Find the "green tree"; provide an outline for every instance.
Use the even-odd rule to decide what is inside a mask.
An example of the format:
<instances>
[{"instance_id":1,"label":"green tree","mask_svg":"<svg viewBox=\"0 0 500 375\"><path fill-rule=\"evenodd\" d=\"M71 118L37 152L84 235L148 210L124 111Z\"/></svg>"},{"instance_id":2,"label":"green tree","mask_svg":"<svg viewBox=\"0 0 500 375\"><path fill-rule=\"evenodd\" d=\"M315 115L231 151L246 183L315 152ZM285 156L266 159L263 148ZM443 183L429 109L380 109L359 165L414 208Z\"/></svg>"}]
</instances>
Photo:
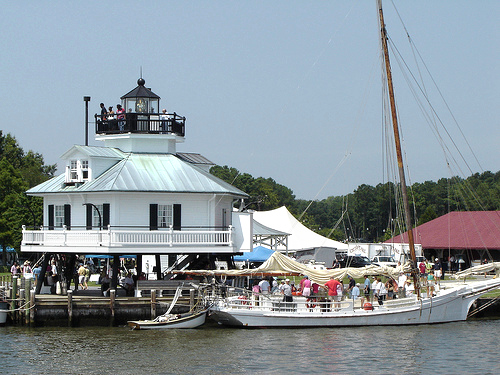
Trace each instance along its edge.
<instances>
[{"instance_id":1,"label":"green tree","mask_svg":"<svg viewBox=\"0 0 500 375\"><path fill-rule=\"evenodd\" d=\"M6 255L6 247L10 246L19 249L21 240L21 228L22 224L38 226L42 224L42 199L38 197L28 197L23 193L28 189L54 176L56 165L45 165L42 155L31 151L25 153L14 137L9 134L4 135L0 129L0 244L3 248L2 259L5 265Z\"/></svg>"}]
</instances>

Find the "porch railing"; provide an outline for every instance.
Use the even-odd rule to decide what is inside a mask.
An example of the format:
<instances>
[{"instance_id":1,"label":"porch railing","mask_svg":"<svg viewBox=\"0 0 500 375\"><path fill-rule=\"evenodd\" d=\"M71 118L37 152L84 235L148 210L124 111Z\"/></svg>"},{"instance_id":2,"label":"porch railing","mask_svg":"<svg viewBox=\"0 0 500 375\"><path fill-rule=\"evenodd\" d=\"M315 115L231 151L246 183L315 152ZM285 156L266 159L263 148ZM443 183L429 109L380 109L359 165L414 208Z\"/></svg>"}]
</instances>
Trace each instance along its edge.
<instances>
[{"instance_id":1,"label":"porch railing","mask_svg":"<svg viewBox=\"0 0 500 375\"><path fill-rule=\"evenodd\" d=\"M95 113L95 118L96 134L108 134L133 133L162 134L176 134L181 136L185 136L185 124L186 118L180 116L175 113L169 114L129 113L116 115L112 118L104 117ZM123 118L118 118L119 115Z\"/></svg>"},{"instance_id":2,"label":"porch railing","mask_svg":"<svg viewBox=\"0 0 500 375\"><path fill-rule=\"evenodd\" d=\"M143 229L127 229L110 227L106 230L80 230L74 229L68 230L65 226L59 229L51 230L44 229L40 230L28 230L23 226L22 237L22 245L59 246L90 246L122 247L128 245L155 246L233 246L232 227L217 229L208 228L204 229L202 228L182 230L175 230L172 228L168 228L151 231Z\"/></svg>"}]
</instances>

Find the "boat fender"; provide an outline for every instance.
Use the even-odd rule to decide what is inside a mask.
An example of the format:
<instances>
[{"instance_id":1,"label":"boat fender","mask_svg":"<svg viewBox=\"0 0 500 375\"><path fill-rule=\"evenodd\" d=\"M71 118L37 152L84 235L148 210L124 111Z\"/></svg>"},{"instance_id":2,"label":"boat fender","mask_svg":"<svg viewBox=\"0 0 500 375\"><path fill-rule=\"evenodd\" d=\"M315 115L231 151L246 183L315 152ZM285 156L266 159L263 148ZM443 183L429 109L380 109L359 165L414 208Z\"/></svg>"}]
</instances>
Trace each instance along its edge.
<instances>
[{"instance_id":1,"label":"boat fender","mask_svg":"<svg viewBox=\"0 0 500 375\"><path fill-rule=\"evenodd\" d=\"M364 310L369 311L373 310L373 307L371 303L367 302L365 304L364 302L363 308Z\"/></svg>"}]
</instances>

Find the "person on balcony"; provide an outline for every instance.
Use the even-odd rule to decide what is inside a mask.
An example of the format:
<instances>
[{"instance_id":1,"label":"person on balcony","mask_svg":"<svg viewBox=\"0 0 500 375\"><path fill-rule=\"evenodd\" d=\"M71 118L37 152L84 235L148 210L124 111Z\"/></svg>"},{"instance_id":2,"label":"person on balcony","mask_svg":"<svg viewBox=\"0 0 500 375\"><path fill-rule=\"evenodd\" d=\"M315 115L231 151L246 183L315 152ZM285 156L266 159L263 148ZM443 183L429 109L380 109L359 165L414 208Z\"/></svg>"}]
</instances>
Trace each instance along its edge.
<instances>
[{"instance_id":1,"label":"person on balcony","mask_svg":"<svg viewBox=\"0 0 500 375\"><path fill-rule=\"evenodd\" d=\"M107 119L107 111L105 106L104 103L100 103L101 111L101 120L104 121Z\"/></svg>"},{"instance_id":2,"label":"person on balcony","mask_svg":"<svg viewBox=\"0 0 500 375\"><path fill-rule=\"evenodd\" d=\"M160 114L161 126L161 130L162 132L166 132L167 130L167 122L169 118L169 116L167 113L166 109L163 109L162 112L161 116Z\"/></svg>"},{"instance_id":3,"label":"person on balcony","mask_svg":"<svg viewBox=\"0 0 500 375\"><path fill-rule=\"evenodd\" d=\"M120 104L118 104L116 105L117 109L116 114L117 112L117 117L119 129L120 131L124 131L125 123L125 115L124 117L125 111Z\"/></svg>"},{"instance_id":4,"label":"person on balcony","mask_svg":"<svg viewBox=\"0 0 500 375\"><path fill-rule=\"evenodd\" d=\"M115 112L113 110L113 106L110 106L108 109L108 120L114 120L115 118Z\"/></svg>"}]
</instances>

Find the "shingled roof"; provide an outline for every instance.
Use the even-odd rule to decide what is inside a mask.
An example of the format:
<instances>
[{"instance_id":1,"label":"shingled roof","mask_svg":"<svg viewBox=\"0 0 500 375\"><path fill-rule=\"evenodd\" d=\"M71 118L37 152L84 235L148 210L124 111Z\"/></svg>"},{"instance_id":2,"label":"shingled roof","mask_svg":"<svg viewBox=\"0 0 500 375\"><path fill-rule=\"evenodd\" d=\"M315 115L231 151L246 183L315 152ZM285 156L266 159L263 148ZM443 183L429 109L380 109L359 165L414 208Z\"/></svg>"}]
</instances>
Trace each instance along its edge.
<instances>
[{"instance_id":1,"label":"shingled roof","mask_svg":"<svg viewBox=\"0 0 500 375\"><path fill-rule=\"evenodd\" d=\"M494 250L500 250L500 211L473 211L469 212L451 212L447 214L421 225L413 229L415 242L421 244L423 249L452 249L461 250L474 249L481 250L485 249ZM388 243L398 243L402 242L407 243L408 239L406 234L399 235L385 242Z\"/></svg>"}]
</instances>

